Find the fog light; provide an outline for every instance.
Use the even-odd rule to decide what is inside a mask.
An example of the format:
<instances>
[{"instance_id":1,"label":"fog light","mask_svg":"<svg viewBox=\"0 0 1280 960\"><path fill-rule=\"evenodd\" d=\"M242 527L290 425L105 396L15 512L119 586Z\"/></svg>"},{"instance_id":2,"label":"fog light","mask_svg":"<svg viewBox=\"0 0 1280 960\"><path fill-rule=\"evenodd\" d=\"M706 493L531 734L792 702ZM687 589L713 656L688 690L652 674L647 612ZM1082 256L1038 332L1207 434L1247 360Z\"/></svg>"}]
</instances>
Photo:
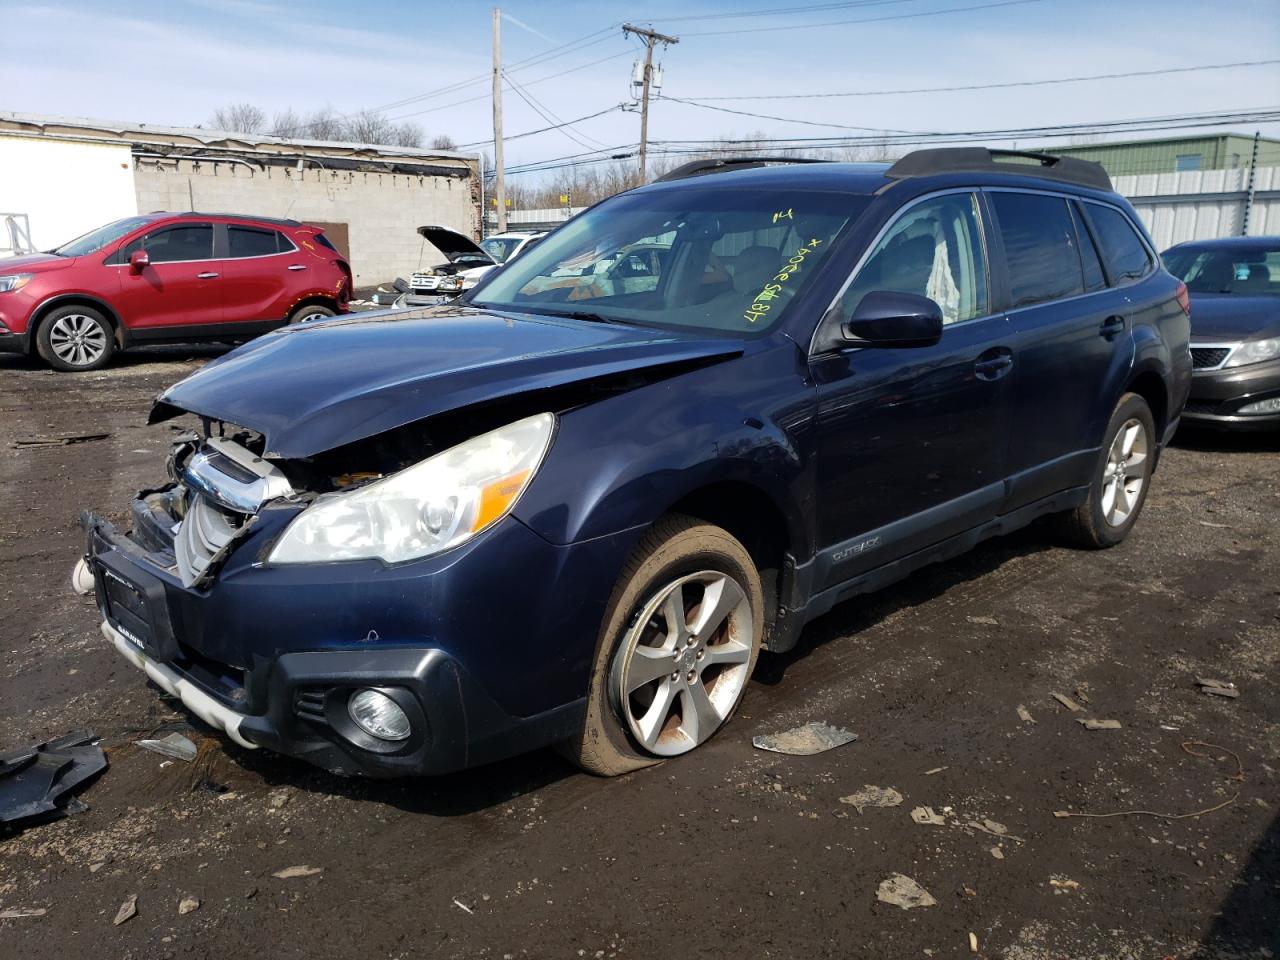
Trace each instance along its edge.
<instances>
[{"instance_id":1,"label":"fog light","mask_svg":"<svg viewBox=\"0 0 1280 960\"><path fill-rule=\"evenodd\" d=\"M1258 401L1248 404L1240 408L1238 412L1243 415L1272 414L1280 412L1280 397Z\"/></svg>"},{"instance_id":2,"label":"fog light","mask_svg":"<svg viewBox=\"0 0 1280 960\"><path fill-rule=\"evenodd\" d=\"M376 738L391 741L400 741L408 738L411 731L410 721L403 709L390 697L377 690L366 688L356 691L350 698L348 707L350 717L363 731Z\"/></svg>"}]
</instances>

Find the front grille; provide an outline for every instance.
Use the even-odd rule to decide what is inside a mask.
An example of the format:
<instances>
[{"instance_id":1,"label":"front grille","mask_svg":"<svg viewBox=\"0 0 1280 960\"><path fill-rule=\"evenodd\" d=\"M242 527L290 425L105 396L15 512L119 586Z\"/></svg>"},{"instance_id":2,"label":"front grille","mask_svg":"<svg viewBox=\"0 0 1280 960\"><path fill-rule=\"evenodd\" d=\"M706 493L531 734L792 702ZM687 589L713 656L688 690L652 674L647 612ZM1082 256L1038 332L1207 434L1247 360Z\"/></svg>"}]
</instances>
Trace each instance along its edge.
<instances>
[{"instance_id":1,"label":"front grille","mask_svg":"<svg viewBox=\"0 0 1280 960\"><path fill-rule=\"evenodd\" d=\"M1230 346L1216 347L1192 347L1191 352L1194 370L1218 368L1225 361L1234 348Z\"/></svg>"},{"instance_id":2,"label":"front grille","mask_svg":"<svg viewBox=\"0 0 1280 960\"><path fill-rule=\"evenodd\" d=\"M1210 415L1215 413L1221 405L1221 401L1215 400L1188 400L1184 407L1184 413Z\"/></svg>"},{"instance_id":3,"label":"front grille","mask_svg":"<svg viewBox=\"0 0 1280 960\"><path fill-rule=\"evenodd\" d=\"M174 544L174 551L180 576L185 586L190 587L196 582L233 539L247 517L218 507L202 494L191 490L185 516L178 529Z\"/></svg>"},{"instance_id":4,"label":"front grille","mask_svg":"<svg viewBox=\"0 0 1280 960\"><path fill-rule=\"evenodd\" d=\"M416 291L420 290L433 291L437 288L439 281L437 277L431 275L421 274L413 274L411 277L411 286Z\"/></svg>"}]
</instances>

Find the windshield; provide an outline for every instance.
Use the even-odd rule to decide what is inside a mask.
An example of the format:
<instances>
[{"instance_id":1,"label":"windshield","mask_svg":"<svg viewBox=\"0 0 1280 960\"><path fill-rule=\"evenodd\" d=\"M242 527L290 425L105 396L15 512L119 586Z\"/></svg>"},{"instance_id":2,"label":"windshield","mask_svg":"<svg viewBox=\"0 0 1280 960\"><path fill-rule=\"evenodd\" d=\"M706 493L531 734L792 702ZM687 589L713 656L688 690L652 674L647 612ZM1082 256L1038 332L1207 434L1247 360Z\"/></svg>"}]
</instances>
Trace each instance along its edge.
<instances>
[{"instance_id":1,"label":"windshield","mask_svg":"<svg viewBox=\"0 0 1280 960\"><path fill-rule=\"evenodd\" d=\"M1190 292L1248 295L1280 295L1280 243L1275 248L1267 249L1255 246L1176 249L1169 252L1163 258L1168 271L1185 282Z\"/></svg>"},{"instance_id":2,"label":"windshield","mask_svg":"<svg viewBox=\"0 0 1280 960\"><path fill-rule=\"evenodd\" d=\"M654 326L759 333L778 324L791 302L815 278L837 234L865 208L869 198L844 194L690 187L670 191L621 195L580 215L493 275L472 300L475 305L556 314L581 314Z\"/></svg>"},{"instance_id":3,"label":"windshield","mask_svg":"<svg viewBox=\"0 0 1280 960\"><path fill-rule=\"evenodd\" d=\"M502 238L492 237L481 242L480 247L498 264L504 263L520 243L520 238Z\"/></svg>"},{"instance_id":4,"label":"windshield","mask_svg":"<svg viewBox=\"0 0 1280 960\"><path fill-rule=\"evenodd\" d=\"M133 217L119 220L99 228L53 250L54 254L67 257L78 257L93 253L149 222L149 217Z\"/></svg>"}]
</instances>

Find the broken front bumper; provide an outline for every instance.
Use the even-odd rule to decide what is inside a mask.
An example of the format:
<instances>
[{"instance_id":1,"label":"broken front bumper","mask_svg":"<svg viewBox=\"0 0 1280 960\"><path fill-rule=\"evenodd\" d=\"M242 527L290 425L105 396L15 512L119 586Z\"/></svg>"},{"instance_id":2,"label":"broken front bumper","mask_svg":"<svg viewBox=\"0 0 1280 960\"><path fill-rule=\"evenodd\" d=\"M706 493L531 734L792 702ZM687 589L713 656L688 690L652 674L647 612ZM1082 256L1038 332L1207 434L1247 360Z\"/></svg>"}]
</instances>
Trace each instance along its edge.
<instances>
[{"instance_id":1,"label":"broken front bumper","mask_svg":"<svg viewBox=\"0 0 1280 960\"><path fill-rule=\"evenodd\" d=\"M353 565L327 565L316 569L262 570L250 537L209 590L187 587L146 550L99 518L88 514L86 558L106 636L129 661L206 722L246 748L263 747L300 758L336 773L387 776L443 773L481 764L563 739L578 725L583 704L578 696L523 715L501 706L490 692L495 678L480 683L460 658L430 638L444 629L395 630L401 618L388 616L413 590L420 599L413 609L429 609L429 598L442 595L468 565L463 556L412 577L403 569L357 578ZM371 687L393 697L411 719L412 733L405 742L378 741L358 729L347 711L351 693ZM504 546L533 565L557 550L512 520ZM353 641L336 645L330 629L342 631L350 621L381 624ZM455 609L437 610L437 623L463 620ZM505 676L508 658L484 658ZM503 636L520 643L521 636L504 627ZM440 582L438 591L425 589L425 578ZM482 617L497 625L492 608L485 608ZM484 636L473 645L484 652ZM276 527L269 517L263 531Z\"/></svg>"}]
</instances>

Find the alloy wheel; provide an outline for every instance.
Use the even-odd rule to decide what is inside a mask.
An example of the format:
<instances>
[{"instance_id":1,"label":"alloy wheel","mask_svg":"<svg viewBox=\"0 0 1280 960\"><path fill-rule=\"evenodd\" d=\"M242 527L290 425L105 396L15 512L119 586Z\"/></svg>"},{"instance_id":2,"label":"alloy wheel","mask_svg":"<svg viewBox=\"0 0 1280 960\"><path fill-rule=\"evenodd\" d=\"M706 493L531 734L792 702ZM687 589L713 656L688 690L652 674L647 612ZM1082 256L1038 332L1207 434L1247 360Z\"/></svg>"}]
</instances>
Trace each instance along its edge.
<instances>
[{"instance_id":1,"label":"alloy wheel","mask_svg":"<svg viewBox=\"0 0 1280 960\"><path fill-rule=\"evenodd\" d=\"M107 348L107 333L98 322L88 316L77 314L69 314L56 319L50 329L49 345L54 354L65 363L75 366L89 366L101 359Z\"/></svg>"},{"instance_id":2,"label":"alloy wheel","mask_svg":"<svg viewBox=\"0 0 1280 960\"><path fill-rule=\"evenodd\" d=\"M616 704L636 741L647 751L657 756L677 756L705 742L731 713L746 685L753 646L754 627L749 600L743 587L729 575L708 570L681 577L658 590L643 607L620 648L613 670Z\"/></svg>"},{"instance_id":3,"label":"alloy wheel","mask_svg":"<svg viewBox=\"0 0 1280 960\"><path fill-rule=\"evenodd\" d=\"M1109 450L1102 480L1103 484L1101 503L1102 513L1107 523L1114 527L1122 526L1137 507L1146 478L1149 443L1146 429L1140 420L1132 417L1120 427Z\"/></svg>"}]
</instances>

